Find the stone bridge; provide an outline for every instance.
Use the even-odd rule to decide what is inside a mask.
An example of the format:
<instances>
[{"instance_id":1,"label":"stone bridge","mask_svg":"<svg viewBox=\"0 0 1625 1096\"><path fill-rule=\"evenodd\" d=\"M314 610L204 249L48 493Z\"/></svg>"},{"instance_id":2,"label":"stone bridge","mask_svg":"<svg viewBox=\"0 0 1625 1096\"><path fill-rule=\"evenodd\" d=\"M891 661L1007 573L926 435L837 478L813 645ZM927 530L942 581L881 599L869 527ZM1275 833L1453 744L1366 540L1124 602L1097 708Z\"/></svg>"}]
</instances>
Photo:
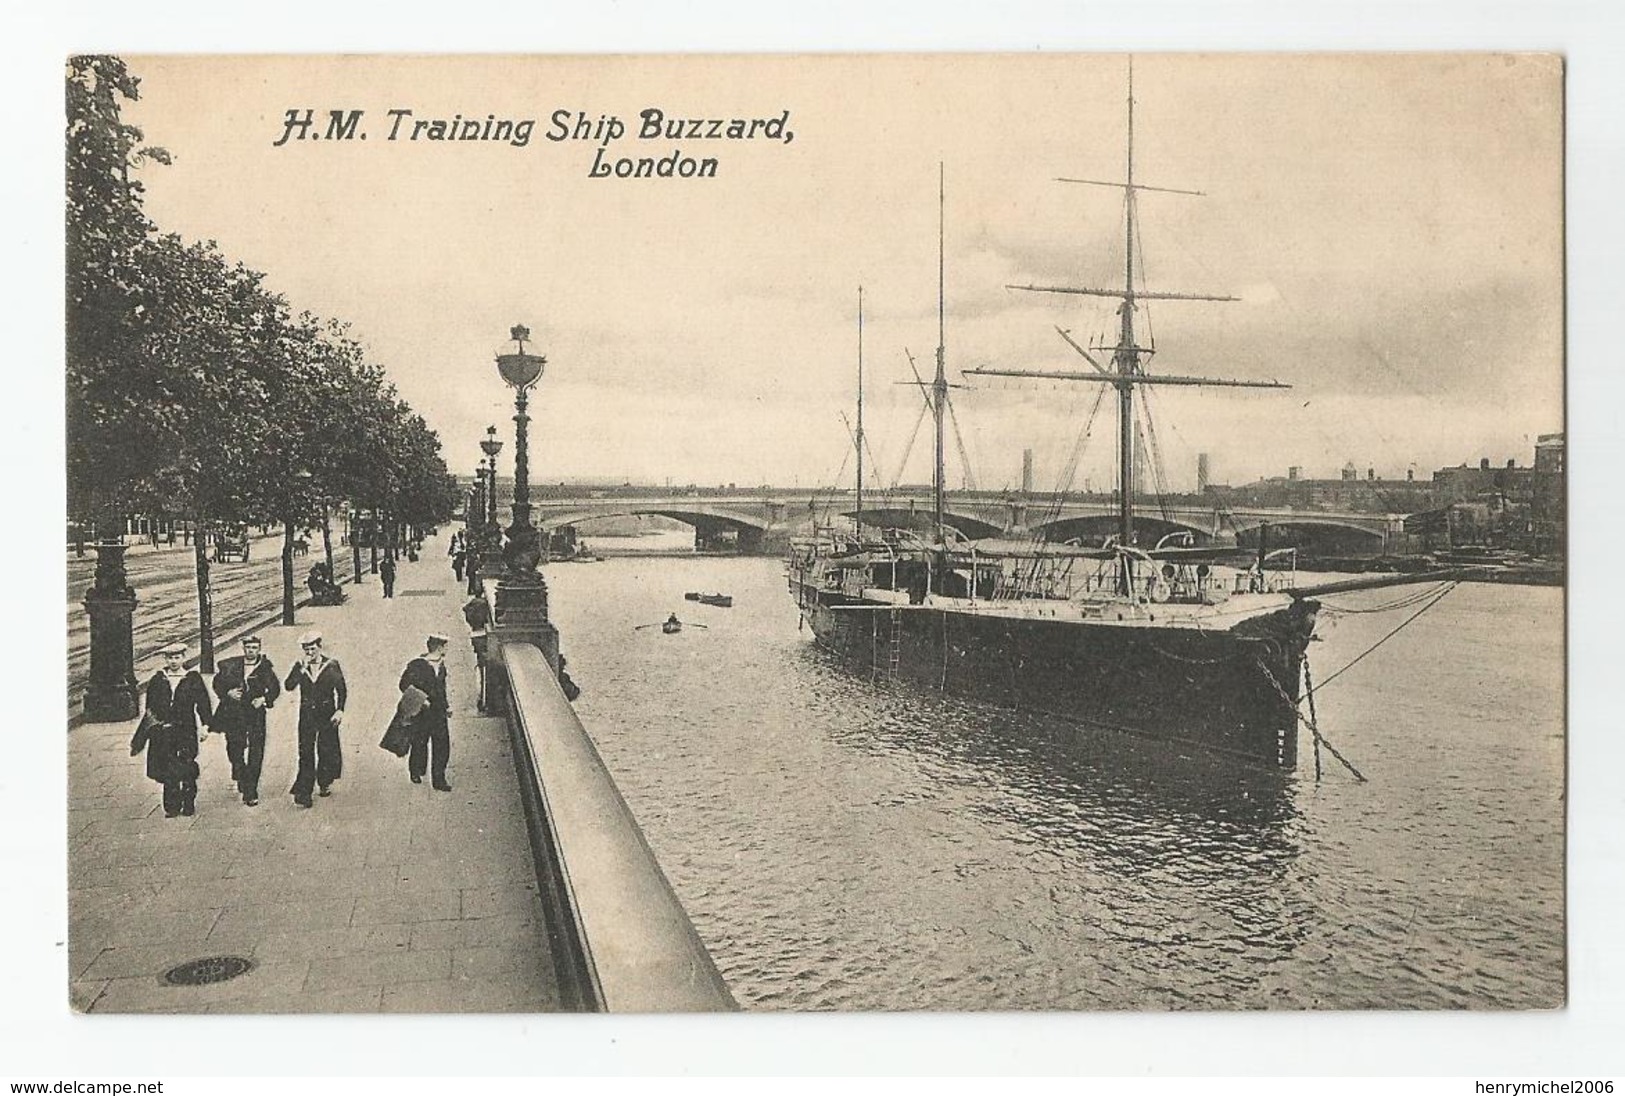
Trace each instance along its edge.
<instances>
[{"instance_id":1,"label":"stone bridge","mask_svg":"<svg viewBox=\"0 0 1625 1096\"><path fill-rule=\"evenodd\" d=\"M566 485L534 488L532 501L539 523L557 528L597 518L651 514L675 519L695 527L697 547L735 546L745 553L778 553L792 535L841 516L856 515L856 492L851 490L695 488L677 489L626 487L592 490ZM1182 496L1162 504L1152 497L1136 502L1136 524L1143 545L1173 532L1190 532L1198 544L1256 544L1259 526L1269 525L1271 544L1334 543L1350 554L1397 554L1404 550L1404 514L1228 507L1210 497ZM1068 497L950 490L945 497L945 522L969 538L1045 535L1052 543L1076 538L1085 543L1097 543L1116 532L1116 502L1108 496ZM866 524L928 528L934 505L929 488L865 493L862 518Z\"/></svg>"}]
</instances>

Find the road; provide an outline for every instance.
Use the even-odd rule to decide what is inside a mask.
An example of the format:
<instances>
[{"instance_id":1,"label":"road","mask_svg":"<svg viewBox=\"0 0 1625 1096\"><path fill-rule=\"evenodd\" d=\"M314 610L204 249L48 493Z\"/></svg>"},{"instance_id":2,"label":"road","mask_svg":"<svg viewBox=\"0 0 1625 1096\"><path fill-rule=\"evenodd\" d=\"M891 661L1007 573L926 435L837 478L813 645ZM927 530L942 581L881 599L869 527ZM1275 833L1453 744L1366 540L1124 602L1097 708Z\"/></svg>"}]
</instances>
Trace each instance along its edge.
<instances>
[{"instance_id":1,"label":"road","mask_svg":"<svg viewBox=\"0 0 1625 1096\"><path fill-rule=\"evenodd\" d=\"M176 638L184 640L196 656L199 630L193 549L178 546L147 549L125 556L128 581L138 597L132 628L137 671L156 660L160 646ZM227 635L234 628L273 613L281 603L281 534L254 538L248 562L210 564L210 580L215 636ZM89 620L81 600L94 579L95 552L88 548L83 559L69 555L67 601L68 645L68 673L70 708L76 703L89 674ZM312 564L323 558L318 538L307 556L295 558L296 601L309 596L304 580ZM341 551L335 539L334 560L337 581L347 585L353 574L349 549ZM362 565L365 572L370 557L363 553Z\"/></svg>"}]
</instances>

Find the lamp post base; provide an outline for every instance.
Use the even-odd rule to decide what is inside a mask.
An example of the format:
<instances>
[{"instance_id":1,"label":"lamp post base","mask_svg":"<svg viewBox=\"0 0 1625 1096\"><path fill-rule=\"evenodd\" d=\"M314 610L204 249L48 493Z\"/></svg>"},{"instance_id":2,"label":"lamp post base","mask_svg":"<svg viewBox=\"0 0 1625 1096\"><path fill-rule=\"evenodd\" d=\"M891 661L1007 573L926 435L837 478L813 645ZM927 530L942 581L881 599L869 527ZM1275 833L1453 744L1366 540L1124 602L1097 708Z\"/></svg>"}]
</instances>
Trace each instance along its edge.
<instances>
[{"instance_id":1,"label":"lamp post base","mask_svg":"<svg viewBox=\"0 0 1625 1096\"><path fill-rule=\"evenodd\" d=\"M506 644L527 643L537 646L556 673L559 663L559 632L548 620L548 593L545 581L540 574L514 574L510 572L503 575L497 586L494 610L494 625L489 629L490 641L487 653L487 711L506 711L508 685L502 653Z\"/></svg>"},{"instance_id":2,"label":"lamp post base","mask_svg":"<svg viewBox=\"0 0 1625 1096\"><path fill-rule=\"evenodd\" d=\"M134 673L133 654L133 612L138 599L127 584L123 560L125 545L116 544L96 544L97 565L94 585L87 591L83 602L90 621L90 672L83 704L85 717L92 722L118 722L134 718L138 713L138 688Z\"/></svg>"}]
</instances>

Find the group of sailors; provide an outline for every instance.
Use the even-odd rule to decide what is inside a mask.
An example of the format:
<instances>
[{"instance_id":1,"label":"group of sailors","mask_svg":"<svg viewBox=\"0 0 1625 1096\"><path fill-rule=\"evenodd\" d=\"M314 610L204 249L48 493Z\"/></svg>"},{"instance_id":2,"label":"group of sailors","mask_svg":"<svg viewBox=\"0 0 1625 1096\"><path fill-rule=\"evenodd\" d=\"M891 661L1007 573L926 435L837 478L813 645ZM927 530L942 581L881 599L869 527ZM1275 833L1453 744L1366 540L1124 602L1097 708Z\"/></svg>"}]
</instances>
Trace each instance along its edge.
<instances>
[{"instance_id":1,"label":"group of sailors","mask_svg":"<svg viewBox=\"0 0 1625 1096\"><path fill-rule=\"evenodd\" d=\"M315 796L328 797L343 771L342 733L349 691L341 663L326 653L321 633L311 630L300 637L301 655L284 678L278 674L257 635L242 637L240 654L221 660L210 688L199 671L185 668L186 645L177 641L162 648L163 665L146 684L144 712L131 741L131 756L145 752L145 775L161 785L165 817L195 815L200 744L213 732L222 733L234 783L245 807L259 805L268 714L285 692L299 691L298 769L289 793L300 808L312 808ZM396 727L409 740L408 771L415 784L429 773L435 790L452 791L446 775L450 752L449 713L444 660L450 640L442 634L428 635L424 653L407 663L398 688L415 690L412 715L395 717L409 726Z\"/></svg>"}]
</instances>

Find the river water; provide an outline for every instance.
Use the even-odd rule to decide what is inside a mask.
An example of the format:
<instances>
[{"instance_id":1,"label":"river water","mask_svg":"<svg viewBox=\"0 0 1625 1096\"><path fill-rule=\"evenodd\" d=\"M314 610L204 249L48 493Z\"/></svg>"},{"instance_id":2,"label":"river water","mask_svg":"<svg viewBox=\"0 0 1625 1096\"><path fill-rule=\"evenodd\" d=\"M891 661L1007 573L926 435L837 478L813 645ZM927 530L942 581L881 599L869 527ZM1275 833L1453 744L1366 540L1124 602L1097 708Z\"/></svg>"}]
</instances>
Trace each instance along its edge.
<instances>
[{"instance_id":1,"label":"river water","mask_svg":"<svg viewBox=\"0 0 1625 1096\"><path fill-rule=\"evenodd\" d=\"M1520 1008L1559 1006L1564 996L1564 857L1563 590L1464 584L1317 695L1320 727L1370 782L1360 783L1327 754L1325 778L1317 784L1307 734L1292 776L896 685L875 684L831 661L802 629L776 559L625 558L548 567L553 610L574 679L586 690L576 707L739 1004L753 1010L865 1009ZM1322 615L1311 663L1322 682L1414 611ZM1331 597L1329 607L1370 608L1415 591L1407 588ZM682 599L686 590L729 592L735 607L715 610ZM695 625L673 636L647 627L674 612Z\"/></svg>"}]
</instances>

